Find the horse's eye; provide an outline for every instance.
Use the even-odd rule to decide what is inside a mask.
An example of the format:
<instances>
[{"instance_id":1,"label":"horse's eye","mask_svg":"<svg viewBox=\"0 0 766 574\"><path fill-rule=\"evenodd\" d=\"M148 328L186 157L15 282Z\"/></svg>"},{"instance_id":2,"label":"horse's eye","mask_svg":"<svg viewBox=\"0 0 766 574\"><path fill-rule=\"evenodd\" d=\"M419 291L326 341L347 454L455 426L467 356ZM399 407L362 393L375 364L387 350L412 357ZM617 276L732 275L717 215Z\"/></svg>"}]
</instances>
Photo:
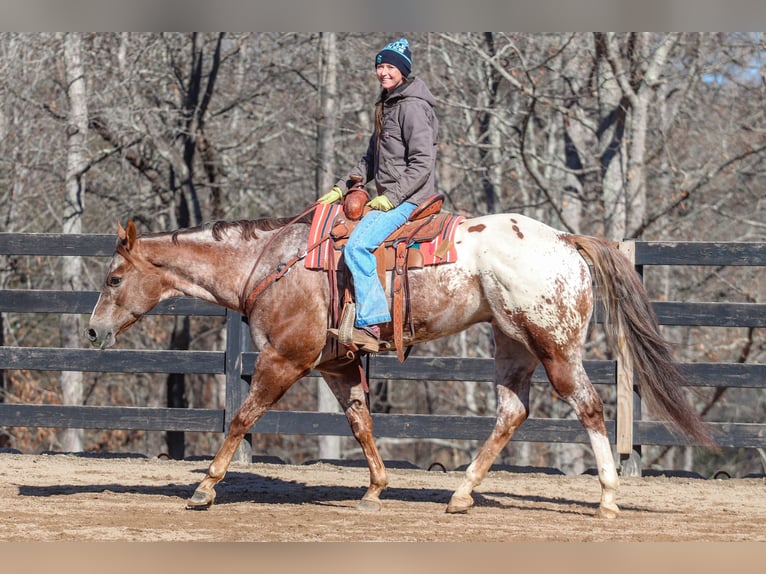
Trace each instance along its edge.
<instances>
[{"instance_id":1,"label":"horse's eye","mask_svg":"<svg viewBox=\"0 0 766 574\"><path fill-rule=\"evenodd\" d=\"M107 284L112 287L116 287L120 285L122 278L118 276L110 276L107 280Z\"/></svg>"}]
</instances>

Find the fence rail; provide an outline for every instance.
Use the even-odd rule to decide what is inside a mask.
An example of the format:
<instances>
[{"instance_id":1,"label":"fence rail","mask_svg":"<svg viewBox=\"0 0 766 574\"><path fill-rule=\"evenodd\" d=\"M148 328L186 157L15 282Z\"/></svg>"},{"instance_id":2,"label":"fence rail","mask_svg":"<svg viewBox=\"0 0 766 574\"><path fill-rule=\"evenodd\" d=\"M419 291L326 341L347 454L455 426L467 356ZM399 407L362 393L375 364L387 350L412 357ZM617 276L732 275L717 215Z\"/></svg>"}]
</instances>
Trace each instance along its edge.
<instances>
[{"instance_id":1,"label":"fence rail","mask_svg":"<svg viewBox=\"0 0 766 574\"><path fill-rule=\"evenodd\" d=\"M250 348L249 337L242 316L214 305L189 298L177 298L158 305L151 314L214 316L226 317L226 348L222 351L193 351L0 347L0 369L12 370L69 371L223 374L226 378L226 400L225 409L185 409L0 403L0 426L226 432L232 417L243 398L258 354ZM688 444L661 423L640 419L640 398L634 390L630 366L614 361L585 361L586 371L595 385L617 385L617 416L606 423L610 437L622 457L636 456L642 444L667 445ZM622 245L640 273L648 265L766 266L766 243L629 242ZM374 379L443 381L493 381L492 359L448 357L411 357L402 365L394 356L380 355L370 359L370 377ZM406 438L484 439L492 428L494 417L435 415L373 414L376 436ZM720 303L652 302L660 324L681 326L766 327L766 304ZM112 257L115 235L16 234L0 233L0 256L65 256ZM0 313L90 313L99 293L95 291L20 290L0 290ZM271 411L256 423L251 432L320 435L351 435L343 414L293 411ZM766 389L766 364L695 363L683 365L691 386L755 388ZM588 436L575 419L549 419L530 418L513 437L514 441L588 443ZM749 423L712 423L720 446L758 447L766 443L766 424L760 421ZM544 371L539 367L532 381L537 384L548 382Z\"/></svg>"}]
</instances>

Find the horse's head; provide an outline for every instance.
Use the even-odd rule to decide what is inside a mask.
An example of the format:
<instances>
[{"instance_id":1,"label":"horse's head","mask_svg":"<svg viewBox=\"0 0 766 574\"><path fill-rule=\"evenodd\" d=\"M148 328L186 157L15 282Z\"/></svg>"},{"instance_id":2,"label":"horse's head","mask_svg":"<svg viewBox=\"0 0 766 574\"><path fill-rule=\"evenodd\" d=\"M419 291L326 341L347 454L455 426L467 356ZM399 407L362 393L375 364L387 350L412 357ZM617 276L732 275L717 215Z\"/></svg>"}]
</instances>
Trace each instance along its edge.
<instances>
[{"instance_id":1,"label":"horse's head","mask_svg":"<svg viewBox=\"0 0 766 574\"><path fill-rule=\"evenodd\" d=\"M118 238L115 252L98 299L90 319L86 334L92 345L103 349L114 345L116 336L128 328L149 311L160 301L162 292L162 277L159 269L142 256L134 222L129 220L125 229L118 223Z\"/></svg>"}]
</instances>

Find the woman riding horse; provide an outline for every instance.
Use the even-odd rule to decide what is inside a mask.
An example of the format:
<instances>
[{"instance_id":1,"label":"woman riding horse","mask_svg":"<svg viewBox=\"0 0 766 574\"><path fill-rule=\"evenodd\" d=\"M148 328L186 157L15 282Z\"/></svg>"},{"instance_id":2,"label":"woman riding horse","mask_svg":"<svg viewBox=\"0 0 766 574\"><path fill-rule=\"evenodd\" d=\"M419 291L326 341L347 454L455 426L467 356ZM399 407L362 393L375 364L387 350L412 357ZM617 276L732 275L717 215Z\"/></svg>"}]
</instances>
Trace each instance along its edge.
<instances>
[{"instance_id":1,"label":"woman riding horse","mask_svg":"<svg viewBox=\"0 0 766 574\"><path fill-rule=\"evenodd\" d=\"M391 322L391 317L386 296L378 278L375 258L373 253L390 234L404 224L420 202L434 194L435 183L434 172L438 131L438 121L433 108L436 100L423 80L410 76L412 61L411 51L407 40L402 38L385 46L375 57L376 74L382 88L375 108L375 130L370 139L367 151L358 164L327 193L319 199L320 203L328 204L339 200L358 180L365 184L374 178L378 195L366 204L372 209L361 221L351 235L344 249L345 262L353 278L356 308L353 342L367 352L378 352L380 339L380 323Z\"/></svg>"}]
</instances>

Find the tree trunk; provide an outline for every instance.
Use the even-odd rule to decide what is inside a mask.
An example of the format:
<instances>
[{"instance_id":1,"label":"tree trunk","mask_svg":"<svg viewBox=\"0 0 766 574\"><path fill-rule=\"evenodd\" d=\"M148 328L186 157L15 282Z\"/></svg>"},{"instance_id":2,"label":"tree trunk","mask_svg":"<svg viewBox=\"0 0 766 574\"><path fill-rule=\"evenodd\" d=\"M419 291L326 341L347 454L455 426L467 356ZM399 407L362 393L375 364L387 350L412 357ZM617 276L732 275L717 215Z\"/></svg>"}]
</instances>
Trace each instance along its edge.
<instances>
[{"instance_id":1,"label":"tree trunk","mask_svg":"<svg viewBox=\"0 0 766 574\"><path fill-rule=\"evenodd\" d=\"M166 400L168 408L188 408L188 403L186 395L185 377L183 373L170 373L166 380ZM171 350L188 350L190 342L190 320L188 316L176 318L170 346ZM168 431L166 438L169 457L176 460L182 460L185 455L185 433L181 431Z\"/></svg>"},{"instance_id":2,"label":"tree trunk","mask_svg":"<svg viewBox=\"0 0 766 574\"><path fill-rule=\"evenodd\" d=\"M499 141L499 134L493 120L497 101L497 96L500 79L498 71L489 65L487 71L487 93L486 110L479 116L479 151L481 183L484 194L486 213L493 213L497 211L498 186L499 182L497 173ZM487 52L492 58L496 57L494 42L494 35L490 32L486 32L483 36Z\"/></svg>"},{"instance_id":3,"label":"tree trunk","mask_svg":"<svg viewBox=\"0 0 766 574\"><path fill-rule=\"evenodd\" d=\"M611 229L607 229L607 236L617 240L634 235L630 230L640 229L646 210L645 164L647 128L649 119L649 107L654 97L654 91L665 67L672 47L678 40L678 34L667 34L656 49L650 52L650 33L631 33L628 38L625 58L620 54L614 34L599 35L608 67L608 82L604 82L603 86L612 86L612 97L606 99L614 108L616 133L611 134L603 149L604 181L604 207L611 218L607 217L607 223L611 223Z\"/></svg>"},{"instance_id":4,"label":"tree trunk","mask_svg":"<svg viewBox=\"0 0 766 574\"><path fill-rule=\"evenodd\" d=\"M88 160L87 151L88 112L86 88L82 58L82 43L80 33L66 33L63 38L66 75L68 89L69 111L67 126L67 166L62 227L62 232L66 234L79 234L82 230L84 175ZM83 373L74 371L64 371L61 375L62 399L64 404L79 405L83 400ZM62 348L76 348L81 346L81 331L79 314L63 314L60 320L60 339ZM82 277L82 258L74 256L63 258L62 271L62 288L66 290L79 291L83 290ZM83 429L66 429L61 436L61 446L64 451L72 452L81 451L83 447Z\"/></svg>"},{"instance_id":5,"label":"tree trunk","mask_svg":"<svg viewBox=\"0 0 766 574\"><path fill-rule=\"evenodd\" d=\"M334 158L335 134L337 127L337 60L336 33L321 33L320 43L319 82L319 96L320 118L317 130L316 197L318 197L329 190L335 180L335 165ZM322 412L339 412L339 404L323 379L317 378L317 411ZM341 455L340 436L319 436L318 459L339 459Z\"/></svg>"},{"instance_id":6,"label":"tree trunk","mask_svg":"<svg viewBox=\"0 0 766 574\"><path fill-rule=\"evenodd\" d=\"M4 111L4 106L0 104L0 142L5 139L7 132L7 120ZM5 402L6 390L6 373L4 369L0 369L0 403ZM5 346L5 322L4 313L0 313L0 346ZM0 270L0 287L4 288L6 273L5 271ZM5 225L1 228L8 231L8 225L9 219L4 213ZM2 268L6 267L5 261L3 261Z\"/></svg>"}]
</instances>

